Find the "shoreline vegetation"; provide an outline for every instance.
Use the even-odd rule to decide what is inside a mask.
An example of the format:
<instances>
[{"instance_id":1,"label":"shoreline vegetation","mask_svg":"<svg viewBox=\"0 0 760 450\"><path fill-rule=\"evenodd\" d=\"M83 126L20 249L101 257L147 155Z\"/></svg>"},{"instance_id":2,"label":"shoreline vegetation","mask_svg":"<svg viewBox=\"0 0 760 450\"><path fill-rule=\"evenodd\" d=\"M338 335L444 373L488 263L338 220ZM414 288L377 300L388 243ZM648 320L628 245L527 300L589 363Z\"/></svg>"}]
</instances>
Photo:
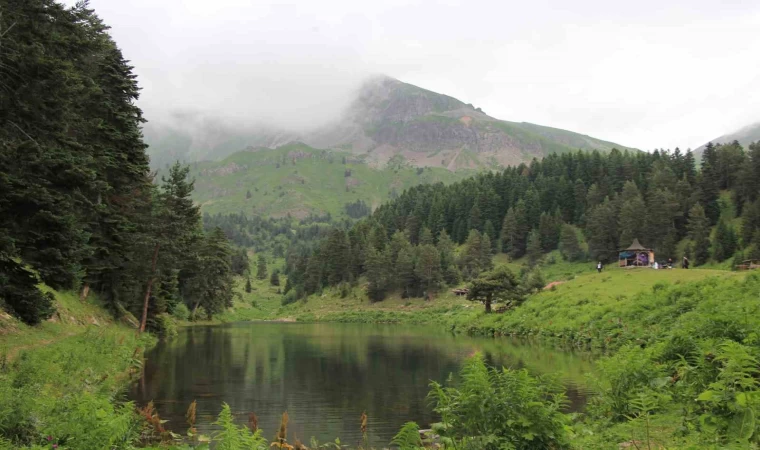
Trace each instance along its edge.
<instances>
[{"instance_id":1,"label":"shoreline vegetation","mask_svg":"<svg viewBox=\"0 0 760 450\"><path fill-rule=\"evenodd\" d=\"M301 303L281 306L279 297L264 280L254 283L251 294L239 297L234 308L210 324L244 320L388 323L432 325L451 332L485 336L515 336L537 340L543 345L602 351L595 376L587 380L595 393L584 411L570 415L561 413L561 395L544 411L562 431L553 444L522 445L514 448L615 448L623 444L631 448L748 448L756 437L758 397L757 351L760 326L760 274L703 269L691 270L612 269L599 273L579 267L565 267L546 278L565 277L565 282L529 297L522 305L500 314L485 314L480 305L446 293L430 301L390 297L376 304L361 298L361 286L342 299L340 290L328 290ZM264 448L268 445L261 432L253 433L230 419L223 408L216 428L227 430L216 436L175 436L160 423L160 412L147 405L134 405L123 401L119 393L141 371L142 351L156 341L148 335L138 335L128 322L114 322L92 297L84 303L75 295L53 291L58 311L54 319L32 328L12 319L2 319L0 382L0 429L5 439L24 438L23 433L36 433L40 448L51 448L44 439L63 448L102 448L102 442L111 442L114 448L157 445L183 447L179 440L204 446L203 440L250 439L250 446L228 448ZM473 370L498 393L504 376L530 391L559 393L550 378L532 376L508 369L502 372L479 369L477 358L465 364L461 377ZM467 425L460 422L450 444L452 448L475 448L479 438L455 447L456 439L467 435ZM401 448L423 448L424 442L408 441L416 424L401 430ZM447 435L441 424L432 424L439 443ZM467 386L448 387L450 396L462 395ZM440 409L441 386L432 385ZM450 411L454 420L464 421L461 411ZM0 448L17 448L10 443L0 440ZM351 303L356 311L338 312ZM22 341L26 347L11 353Z\"/></svg>"}]
</instances>

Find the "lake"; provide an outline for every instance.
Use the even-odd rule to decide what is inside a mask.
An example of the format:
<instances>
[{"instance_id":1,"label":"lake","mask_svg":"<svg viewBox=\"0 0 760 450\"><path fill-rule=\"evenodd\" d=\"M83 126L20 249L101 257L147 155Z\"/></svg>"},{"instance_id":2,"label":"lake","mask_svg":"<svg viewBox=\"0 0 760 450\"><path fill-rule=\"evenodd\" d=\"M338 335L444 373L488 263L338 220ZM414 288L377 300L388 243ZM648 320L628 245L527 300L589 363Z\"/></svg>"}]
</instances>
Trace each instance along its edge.
<instances>
[{"instance_id":1,"label":"lake","mask_svg":"<svg viewBox=\"0 0 760 450\"><path fill-rule=\"evenodd\" d=\"M372 445L385 446L406 421L415 421L424 429L437 420L426 397L431 379L443 383L451 373L457 373L463 359L480 351L490 365L526 368L532 373L558 373L566 386L571 409L578 410L585 402L584 375L592 370L591 358L586 354L576 354L506 339L493 339L451 335L435 329L414 326L320 323L315 324L247 322L212 326L182 327L177 338L160 343L147 354L143 377L131 387L130 397L141 405L153 400L162 419L168 419L167 428L182 434L186 432L185 413L191 401L197 400L198 429L208 435L223 402L228 403L240 424L246 424L250 412L256 413L265 438L272 440L277 430L281 414L287 410L290 418L288 438L292 442L297 437L307 444L311 435L323 442L339 437L343 443L354 445L360 442L360 417L365 410L369 418L368 432Z\"/></svg>"}]
</instances>

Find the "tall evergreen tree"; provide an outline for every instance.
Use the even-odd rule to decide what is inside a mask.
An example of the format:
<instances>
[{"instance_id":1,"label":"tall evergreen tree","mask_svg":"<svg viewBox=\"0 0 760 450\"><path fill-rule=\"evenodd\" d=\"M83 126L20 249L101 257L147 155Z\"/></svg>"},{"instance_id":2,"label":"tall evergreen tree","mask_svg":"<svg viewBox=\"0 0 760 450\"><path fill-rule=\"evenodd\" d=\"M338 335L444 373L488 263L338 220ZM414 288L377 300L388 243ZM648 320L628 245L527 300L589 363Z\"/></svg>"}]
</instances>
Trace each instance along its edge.
<instances>
[{"instance_id":1,"label":"tall evergreen tree","mask_svg":"<svg viewBox=\"0 0 760 450\"><path fill-rule=\"evenodd\" d=\"M538 230L535 229L530 232L528 239L527 250L526 254L528 259L528 263L532 265L536 264L541 258L542 254L542 250L540 234Z\"/></svg>"},{"instance_id":2,"label":"tall evergreen tree","mask_svg":"<svg viewBox=\"0 0 760 450\"><path fill-rule=\"evenodd\" d=\"M257 260L257 271L256 275L257 279L262 280L266 279L268 275L267 268L267 263L266 259L264 255L260 253Z\"/></svg>"},{"instance_id":3,"label":"tall evergreen tree","mask_svg":"<svg viewBox=\"0 0 760 450\"><path fill-rule=\"evenodd\" d=\"M559 248L561 255L568 261L577 261L583 258L583 251L580 245L577 229L573 226L569 224L563 224L561 230L561 234Z\"/></svg>"},{"instance_id":4,"label":"tall evergreen tree","mask_svg":"<svg viewBox=\"0 0 760 450\"><path fill-rule=\"evenodd\" d=\"M718 261L723 261L733 256L733 255L737 248L737 240L736 235L732 227L722 218L718 223L715 230L715 236L713 242L713 258Z\"/></svg>"},{"instance_id":5,"label":"tall evergreen tree","mask_svg":"<svg viewBox=\"0 0 760 450\"><path fill-rule=\"evenodd\" d=\"M368 283L368 296L373 301L379 301L384 299L389 287L389 270L390 262L388 256L385 252L379 252L374 247L370 247L367 254L366 266L367 268L366 275Z\"/></svg>"},{"instance_id":6,"label":"tall evergreen tree","mask_svg":"<svg viewBox=\"0 0 760 450\"><path fill-rule=\"evenodd\" d=\"M419 281L421 289L429 294L429 292L436 289L442 281L441 258L437 248L430 244L423 244L418 249L418 253L415 265L415 273L416 277Z\"/></svg>"},{"instance_id":7,"label":"tall evergreen tree","mask_svg":"<svg viewBox=\"0 0 760 450\"><path fill-rule=\"evenodd\" d=\"M687 228L689 232L689 237L692 242L694 265L700 265L706 263L710 255L710 231L709 222L706 216L705 211L701 204L697 203L690 209Z\"/></svg>"},{"instance_id":8,"label":"tall evergreen tree","mask_svg":"<svg viewBox=\"0 0 760 450\"><path fill-rule=\"evenodd\" d=\"M592 259L604 262L610 262L617 258L618 250L618 227L616 214L613 206L609 199L605 199L603 203L591 210L587 220L586 234L588 238L589 252Z\"/></svg>"},{"instance_id":9,"label":"tall evergreen tree","mask_svg":"<svg viewBox=\"0 0 760 450\"><path fill-rule=\"evenodd\" d=\"M718 171L718 160L717 149L712 143L708 143L705 148L702 158L701 172L698 178L698 184L700 191L699 201L703 206L706 216L711 224L716 223L720 214L720 208L718 203L720 175Z\"/></svg>"}]
</instances>

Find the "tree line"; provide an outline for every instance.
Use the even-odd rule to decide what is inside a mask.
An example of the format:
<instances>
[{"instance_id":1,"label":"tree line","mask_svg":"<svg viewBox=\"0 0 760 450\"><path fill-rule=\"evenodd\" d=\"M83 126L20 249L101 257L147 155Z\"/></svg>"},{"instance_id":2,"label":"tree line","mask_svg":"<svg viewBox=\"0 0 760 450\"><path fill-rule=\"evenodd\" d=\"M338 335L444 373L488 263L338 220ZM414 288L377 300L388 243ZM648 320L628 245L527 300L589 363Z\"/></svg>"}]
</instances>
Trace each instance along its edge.
<instances>
[{"instance_id":1,"label":"tree line","mask_svg":"<svg viewBox=\"0 0 760 450\"><path fill-rule=\"evenodd\" d=\"M40 281L53 288L79 290L83 298L93 291L116 313L131 312L141 319L141 328L155 324L157 316L181 304L213 314L232 302L231 246L220 228L204 233L199 209L190 199L194 183L188 179L188 169L176 163L159 183L151 174L140 128L145 119L135 103L140 92L133 70L107 32L108 28L83 1L70 8L50 0L5 0L0 5L0 183L0 305L29 324L38 323L54 314L53 297L37 288Z\"/></svg>"},{"instance_id":2,"label":"tree line","mask_svg":"<svg viewBox=\"0 0 760 450\"><path fill-rule=\"evenodd\" d=\"M722 261L733 256L760 258L760 143L751 144L746 151L737 141L726 145L707 145L698 171L693 152L658 150L651 153L613 150L606 154L591 152L555 154L498 172L487 172L451 185L436 184L415 186L348 229L334 228L322 242L311 246L291 246L286 256L287 283L284 292L294 291L295 299L326 287L356 280L363 275L367 279L370 298L378 300L394 289L408 295L421 295L442 285L473 278L491 268L491 256L499 251L534 263L546 253L558 249L566 260L594 259L608 263L617 260L619 250L636 239L655 250L658 260L680 257L678 249L685 251L698 266L711 259ZM732 216L743 218L738 228Z\"/></svg>"}]
</instances>

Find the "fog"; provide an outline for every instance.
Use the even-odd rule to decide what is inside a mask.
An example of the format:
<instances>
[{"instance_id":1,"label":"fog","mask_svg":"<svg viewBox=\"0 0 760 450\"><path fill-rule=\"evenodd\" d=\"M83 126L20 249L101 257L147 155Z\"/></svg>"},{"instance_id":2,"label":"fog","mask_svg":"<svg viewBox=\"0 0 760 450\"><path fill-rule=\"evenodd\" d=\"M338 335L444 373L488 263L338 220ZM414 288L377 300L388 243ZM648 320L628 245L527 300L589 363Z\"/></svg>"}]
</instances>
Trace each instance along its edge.
<instances>
[{"instance_id":1,"label":"fog","mask_svg":"<svg viewBox=\"0 0 760 450\"><path fill-rule=\"evenodd\" d=\"M474 104L497 118L559 127L643 149L663 147L697 147L710 139L760 119L760 2L690 0L629 2L540 0L528 2L468 0L367 2L351 0L330 0L297 2L229 0L91 0L91 5L112 28L112 34L134 66L144 91L140 103L149 121L183 123L182 117L212 117L231 126L249 127L262 124L292 130L315 128L337 117L349 102L358 85L369 75L382 73Z\"/></svg>"}]
</instances>

